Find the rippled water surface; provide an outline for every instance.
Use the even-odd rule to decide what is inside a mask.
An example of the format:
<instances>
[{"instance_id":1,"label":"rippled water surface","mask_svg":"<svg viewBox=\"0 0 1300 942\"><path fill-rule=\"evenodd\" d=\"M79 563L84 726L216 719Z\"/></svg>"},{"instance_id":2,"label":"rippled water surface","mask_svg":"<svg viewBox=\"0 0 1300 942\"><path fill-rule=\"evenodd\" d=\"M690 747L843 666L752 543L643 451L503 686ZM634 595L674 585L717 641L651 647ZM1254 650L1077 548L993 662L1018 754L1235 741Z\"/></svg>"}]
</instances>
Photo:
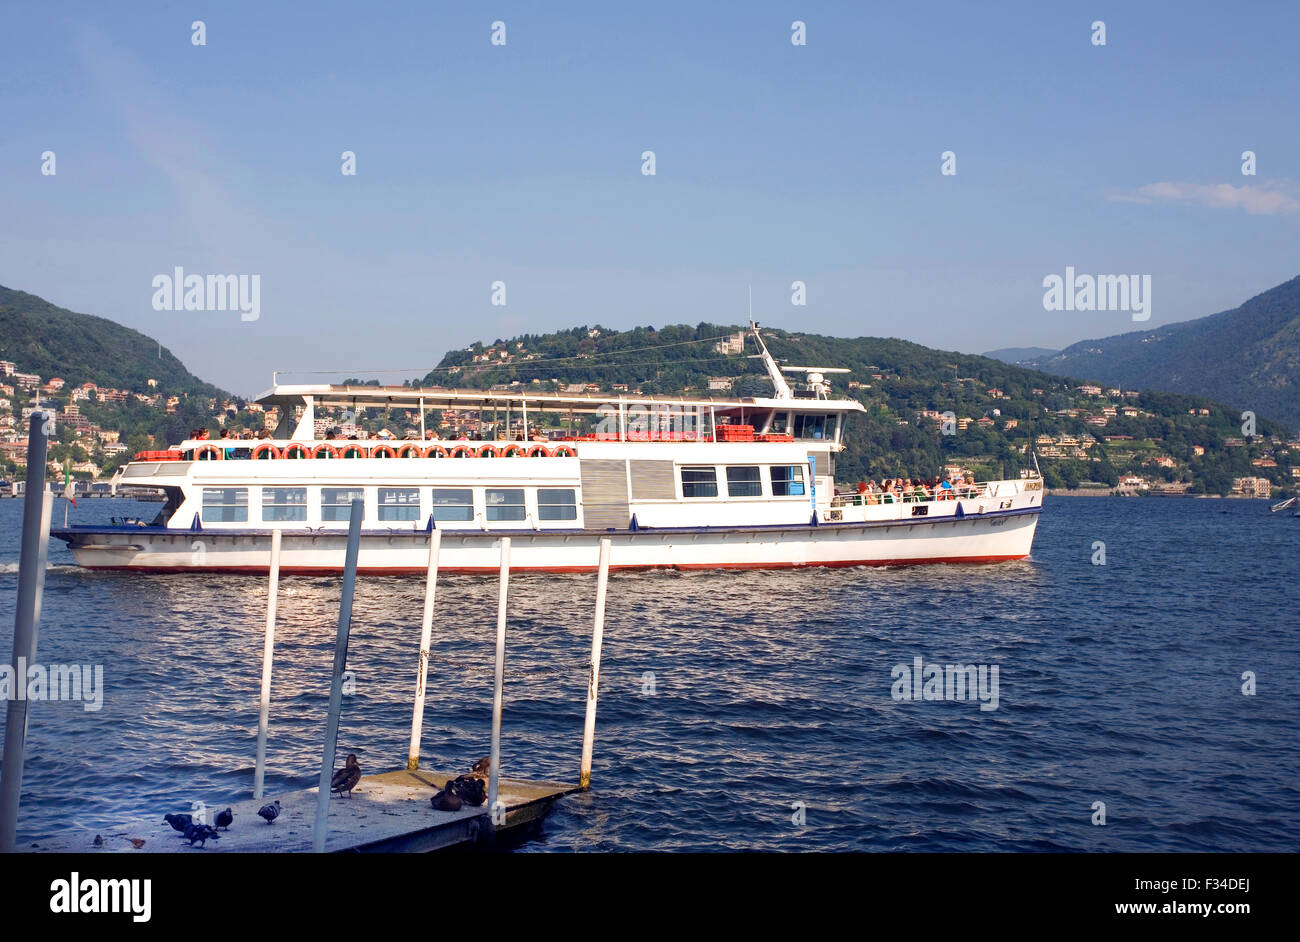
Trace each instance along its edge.
<instances>
[{"instance_id":1,"label":"rippled water surface","mask_svg":"<svg viewBox=\"0 0 1300 942\"><path fill-rule=\"evenodd\" d=\"M540 837L520 850L1295 850L1300 843L1300 521L1257 501L1049 498L1030 561L992 566L616 575L611 577L592 792L560 800ZM251 794L266 596L265 577L95 574L79 571L56 540L47 575L39 661L104 665L106 695L98 713L65 702L32 705L20 830L29 841L69 826L102 829L110 821L185 807L194 798L222 804ZM576 780L595 589L593 576L515 576L511 585L503 759L507 775ZM356 673L356 693L346 700L339 743L372 771L405 765L422 605L423 579L361 578L347 666ZM337 579L288 577L281 581L267 791L313 786L319 764L340 586ZM452 577L440 581L422 765L464 768L488 750L496 602L495 579ZM975 702L897 702L891 696L891 668L921 655L927 662L998 665L999 708L982 712ZM21 501L0 499L0 657L10 658ZM156 505L84 500L72 522L106 521L110 514L152 515ZM1257 673L1257 695L1241 694L1244 671ZM1096 801L1106 802L1106 826L1091 824ZM1096 540L1105 541L1106 565L1092 565ZM792 823L795 801L806 805L804 826Z\"/></svg>"}]
</instances>

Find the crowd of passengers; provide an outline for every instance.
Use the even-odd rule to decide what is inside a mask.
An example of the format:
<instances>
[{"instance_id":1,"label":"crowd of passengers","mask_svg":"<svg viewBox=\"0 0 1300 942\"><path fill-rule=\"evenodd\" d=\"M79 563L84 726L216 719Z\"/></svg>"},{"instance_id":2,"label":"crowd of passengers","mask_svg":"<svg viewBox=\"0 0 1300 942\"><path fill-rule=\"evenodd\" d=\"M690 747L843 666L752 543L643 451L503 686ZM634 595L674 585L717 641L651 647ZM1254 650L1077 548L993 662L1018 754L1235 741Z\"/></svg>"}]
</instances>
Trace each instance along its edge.
<instances>
[{"instance_id":1,"label":"crowd of passengers","mask_svg":"<svg viewBox=\"0 0 1300 942\"><path fill-rule=\"evenodd\" d=\"M495 441L499 440L545 442L551 441L541 430L534 430L527 436L520 430L515 431L502 440L490 433L486 436L477 431L457 429L450 432L446 439L441 438L435 430L428 430L425 434L425 441L467 442L472 441ZM363 440L370 441L381 441L394 440L391 435L386 436L378 432L361 432L345 436L339 427L330 427L324 437L332 441L344 440L351 441ZM223 441L272 440L274 435L268 428L258 431L246 430L240 431L222 430L218 439ZM211 440L208 428L191 429L190 440ZM407 432L406 440L419 440L417 431Z\"/></svg>"},{"instance_id":2,"label":"crowd of passengers","mask_svg":"<svg viewBox=\"0 0 1300 942\"><path fill-rule=\"evenodd\" d=\"M975 483L973 475L967 474L964 479L958 472L950 472L949 477L884 479L879 484L874 480L859 482L857 486L857 494L852 503L870 505L946 500L979 496L983 490Z\"/></svg>"}]
</instances>

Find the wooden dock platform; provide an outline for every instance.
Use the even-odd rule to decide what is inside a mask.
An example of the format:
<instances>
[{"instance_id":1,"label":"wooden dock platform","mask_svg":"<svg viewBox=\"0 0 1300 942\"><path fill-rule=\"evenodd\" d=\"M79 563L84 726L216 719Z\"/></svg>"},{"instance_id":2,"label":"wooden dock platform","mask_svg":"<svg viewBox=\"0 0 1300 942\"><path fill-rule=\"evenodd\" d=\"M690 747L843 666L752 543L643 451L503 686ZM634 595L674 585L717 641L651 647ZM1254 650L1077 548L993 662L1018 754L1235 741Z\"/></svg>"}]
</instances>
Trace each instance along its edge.
<instances>
[{"instance_id":1,"label":"wooden dock platform","mask_svg":"<svg viewBox=\"0 0 1300 942\"><path fill-rule=\"evenodd\" d=\"M582 790L576 784L501 778L498 798L505 805L505 824L492 827L488 806L466 807L457 812L439 812L430 807L430 798L455 774L399 770L364 776L351 797L331 798L326 851L335 852L419 853L488 841L543 819L559 797ZM230 804L235 818L230 831L222 830L219 838L193 848L163 820L163 813L190 813L189 807L162 808L156 816L94 831L83 827L29 844L20 849L39 853L94 853L117 852L160 853L280 853L311 852L318 791L317 787ZM258 808L277 799L281 802L282 814L270 825L257 816ZM209 825L226 805L209 805L206 810ZM97 832L105 840L102 849L92 845ZM131 843L132 838L145 840L138 849Z\"/></svg>"}]
</instances>

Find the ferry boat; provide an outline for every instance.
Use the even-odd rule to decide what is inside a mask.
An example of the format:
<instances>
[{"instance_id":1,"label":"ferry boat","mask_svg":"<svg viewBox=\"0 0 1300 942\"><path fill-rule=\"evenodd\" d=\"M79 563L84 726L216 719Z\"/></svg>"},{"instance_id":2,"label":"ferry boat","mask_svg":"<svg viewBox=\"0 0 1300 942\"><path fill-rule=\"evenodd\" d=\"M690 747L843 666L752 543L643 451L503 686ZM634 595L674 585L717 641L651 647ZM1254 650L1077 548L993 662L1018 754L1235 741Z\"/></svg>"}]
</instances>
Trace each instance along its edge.
<instances>
[{"instance_id":1,"label":"ferry boat","mask_svg":"<svg viewBox=\"0 0 1300 942\"><path fill-rule=\"evenodd\" d=\"M281 531L281 572L324 575L342 571L353 500L364 501L358 571L377 574L424 573L433 529L442 530L439 569L457 574L497 571L501 536L511 537L511 570L577 573L596 569L600 539L611 538L611 569L745 569L995 562L1028 557L1042 504L1043 484L1039 475L962 486L947 499L881 503L858 493L836 494L835 468L847 419L864 408L857 401L832 398L826 369L778 365L752 322L751 331L774 389L772 397L709 398L577 395L524 389L497 390L274 383L255 401L278 410L279 425L270 440L189 439L165 451L139 453L121 471L121 484L158 487L166 498L154 520L54 529L82 567L101 570L267 572L273 531ZM420 441L345 440L318 436L317 410L369 408L419 411ZM431 440L423 427L429 410L477 414L490 439ZM557 419L569 424L570 434L536 434ZM806 374L792 388L783 372ZM588 416L585 434L572 423Z\"/></svg>"}]
</instances>

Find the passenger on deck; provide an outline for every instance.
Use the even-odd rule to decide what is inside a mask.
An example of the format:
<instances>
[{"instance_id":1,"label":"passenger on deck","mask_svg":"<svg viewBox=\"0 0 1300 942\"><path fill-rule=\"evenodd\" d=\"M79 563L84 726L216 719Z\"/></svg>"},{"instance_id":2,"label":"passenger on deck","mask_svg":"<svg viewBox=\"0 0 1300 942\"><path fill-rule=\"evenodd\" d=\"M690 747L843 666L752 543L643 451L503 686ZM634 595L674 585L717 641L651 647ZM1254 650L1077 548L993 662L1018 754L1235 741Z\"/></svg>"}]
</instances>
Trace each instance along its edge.
<instances>
[{"instance_id":1,"label":"passenger on deck","mask_svg":"<svg viewBox=\"0 0 1300 942\"><path fill-rule=\"evenodd\" d=\"M913 491L913 499L917 502L924 502L929 500L931 496L930 492L925 483L922 479L917 479L914 484Z\"/></svg>"}]
</instances>

